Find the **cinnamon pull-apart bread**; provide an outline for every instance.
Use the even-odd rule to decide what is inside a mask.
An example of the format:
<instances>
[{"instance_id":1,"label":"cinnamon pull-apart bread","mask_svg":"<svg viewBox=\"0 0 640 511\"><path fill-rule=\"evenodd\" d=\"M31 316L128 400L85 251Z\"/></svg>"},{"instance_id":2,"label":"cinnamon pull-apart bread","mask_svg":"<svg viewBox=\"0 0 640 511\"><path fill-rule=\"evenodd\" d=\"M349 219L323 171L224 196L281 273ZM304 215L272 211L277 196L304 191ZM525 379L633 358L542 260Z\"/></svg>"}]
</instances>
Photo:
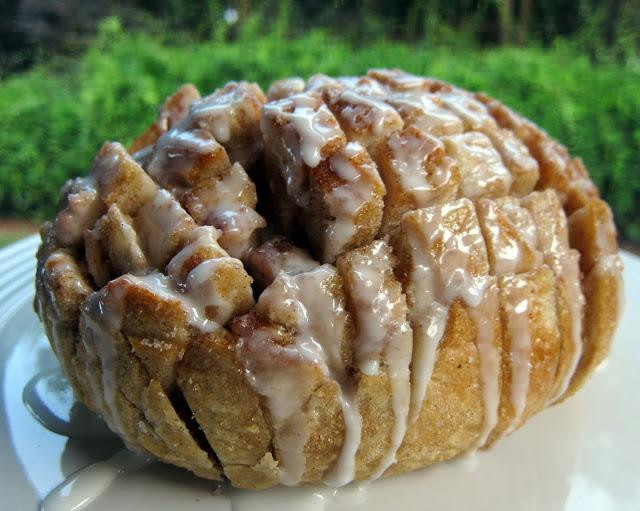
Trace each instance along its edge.
<instances>
[{"instance_id":1,"label":"cinnamon pull-apart bread","mask_svg":"<svg viewBox=\"0 0 640 511\"><path fill-rule=\"evenodd\" d=\"M129 446L210 479L228 479L234 486L252 488L320 482L336 486L408 471L486 447L522 426L530 416L574 393L606 356L622 309L622 271L612 215L580 161L540 128L490 97L396 70L373 70L363 77L332 78L322 75L277 81L265 95L257 84L233 82L203 98L193 85L184 85L164 102L154 123L126 149L115 141L104 144L87 176L70 180L62 189L58 216L43 225L34 304L77 399L99 414Z\"/></svg>"}]
</instances>

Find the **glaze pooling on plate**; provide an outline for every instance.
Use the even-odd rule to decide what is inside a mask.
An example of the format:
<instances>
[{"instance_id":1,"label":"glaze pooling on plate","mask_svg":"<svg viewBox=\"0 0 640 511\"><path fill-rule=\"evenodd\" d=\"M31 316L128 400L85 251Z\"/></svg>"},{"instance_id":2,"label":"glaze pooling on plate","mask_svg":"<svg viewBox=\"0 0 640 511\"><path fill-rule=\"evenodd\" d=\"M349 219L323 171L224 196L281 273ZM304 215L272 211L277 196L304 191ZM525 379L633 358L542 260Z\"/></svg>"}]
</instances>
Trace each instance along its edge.
<instances>
[{"instance_id":1,"label":"glaze pooling on plate","mask_svg":"<svg viewBox=\"0 0 640 511\"><path fill-rule=\"evenodd\" d=\"M613 219L581 163L543 131L489 97L396 70L371 70L365 77L290 79L274 83L266 97L256 84L232 82L204 97L188 84L167 99L151 128L135 140L130 153L117 143L104 144L88 177L71 181L62 191L61 209L53 223L45 226L39 257L36 307L75 391L130 444L212 479L227 477L233 485L254 488L322 481L333 487L410 470L488 446L542 408L572 395L606 354L621 305L622 286ZM187 436L193 453L174 448Z\"/></svg>"},{"instance_id":2,"label":"glaze pooling on plate","mask_svg":"<svg viewBox=\"0 0 640 511\"><path fill-rule=\"evenodd\" d=\"M109 488L116 478L141 469L156 461L147 455L143 455L124 449L109 459L93 464L79 471L68 478L45 498L40 507L41 511L67 511L71 510L78 511L85 508Z\"/></svg>"}]
</instances>

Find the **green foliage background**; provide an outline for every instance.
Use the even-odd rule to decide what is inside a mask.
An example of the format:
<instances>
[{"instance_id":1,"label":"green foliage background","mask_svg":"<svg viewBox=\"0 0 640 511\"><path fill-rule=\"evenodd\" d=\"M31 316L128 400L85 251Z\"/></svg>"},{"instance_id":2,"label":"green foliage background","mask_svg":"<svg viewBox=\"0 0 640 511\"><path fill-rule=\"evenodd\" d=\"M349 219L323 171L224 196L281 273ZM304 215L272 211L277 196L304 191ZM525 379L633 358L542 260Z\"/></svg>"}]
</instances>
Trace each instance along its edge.
<instances>
[{"instance_id":1,"label":"green foliage background","mask_svg":"<svg viewBox=\"0 0 640 511\"><path fill-rule=\"evenodd\" d=\"M636 63L589 59L572 44L557 41L549 48L496 47L482 50L448 46L448 49L382 39L358 47L327 31L317 29L300 36L283 37L289 20L275 24L265 33L257 16L243 23L233 41L225 41L224 34L214 33L207 41L164 44L162 36L144 32L127 33L116 17L103 20L97 36L81 57L72 63L55 60L37 65L26 72L10 75L0 83L0 212L40 219L54 211L59 187L68 177L88 173L93 156L104 140L118 140L127 144L153 120L158 103L182 83L193 82L205 93L235 78L256 81L265 88L274 79L295 75L306 76L318 72L338 75L362 73L371 67L401 67L410 72L436 76L474 90L485 90L531 118L568 146L572 154L581 156L606 199L612 204L623 238L640 243L640 67Z\"/></svg>"}]
</instances>

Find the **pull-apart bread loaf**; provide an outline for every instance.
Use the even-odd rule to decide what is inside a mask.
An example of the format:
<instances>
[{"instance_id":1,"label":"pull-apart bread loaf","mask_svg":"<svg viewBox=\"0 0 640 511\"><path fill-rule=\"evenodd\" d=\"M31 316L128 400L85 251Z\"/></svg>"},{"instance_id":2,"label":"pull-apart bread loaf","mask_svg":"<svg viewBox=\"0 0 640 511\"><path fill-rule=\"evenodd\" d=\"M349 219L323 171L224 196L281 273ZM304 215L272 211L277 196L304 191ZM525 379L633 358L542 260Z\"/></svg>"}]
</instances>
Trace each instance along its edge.
<instances>
[{"instance_id":1,"label":"pull-apart bread loaf","mask_svg":"<svg viewBox=\"0 0 640 511\"><path fill-rule=\"evenodd\" d=\"M43 226L38 260L36 310L77 398L100 415L129 446L213 480L227 478L236 487L253 488L319 482L336 485L408 471L486 447L523 425L530 416L576 392L606 355L622 308L621 266L612 215L580 161L540 128L490 97L396 70L372 70L364 77L332 78L322 75L276 81L265 95L257 84L233 82L203 98L191 84L183 86L165 101L154 124L127 149L115 142L104 143L88 176L71 180L63 187L58 215Z\"/></svg>"}]
</instances>

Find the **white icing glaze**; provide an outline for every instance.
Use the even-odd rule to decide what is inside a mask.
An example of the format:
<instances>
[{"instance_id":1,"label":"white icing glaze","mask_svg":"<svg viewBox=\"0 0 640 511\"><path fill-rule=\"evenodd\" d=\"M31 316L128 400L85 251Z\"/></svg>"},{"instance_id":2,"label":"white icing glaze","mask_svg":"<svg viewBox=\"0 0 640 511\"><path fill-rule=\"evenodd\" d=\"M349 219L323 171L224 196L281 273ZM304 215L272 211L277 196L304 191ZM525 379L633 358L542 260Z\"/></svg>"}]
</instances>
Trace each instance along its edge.
<instances>
[{"instance_id":1,"label":"white icing glaze","mask_svg":"<svg viewBox=\"0 0 640 511\"><path fill-rule=\"evenodd\" d=\"M235 303L229 299L229 290L221 288L215 276L222 271L234 270L239 276L244 273L243 265L239 260L231 257L217 257L219 258L205 260L193 269L186 278L186 298L182 299L189 305L189 309L207 311L214 310L212 319L217 323L223 325L232 317L235 311ZM206 316L212 316L211 312Z\"/></svg>"},{"instance_id":2,"label":"white icing glaze","mask_svg":"<svg viewBox=\"0 0 640 511\"><path fill-rule=\"evenodd\" d=\"M254 246L252 237L255 231L266 226L266 220L253 209L249 207L241 205L235 207L230 205L226 207L222 206L212 210L207 218L207 223L213 225L221 230L220 243L228 252L233 257L244 259L247 254Z\"/></svg>"},{"instance_id":3,"label":"white icing glaze","mask_svg":"<svg viewBox=\"0 0 640 511\"><path fill-rule=\"evenodd\" d=\"M415 131L396 132L389 137L387 143L391 153L391 167L398 178L404 190L411 195L415 202L416 207L426 207L455 185L452 181L452 159L446 158L442 161L437 163L429 160L438 151L444 152L444 145L436 138L416 129Z\"/></svg>"},{"instance_id":4,"label":"white icing glaze","mask_svg":"<svg viewBox=\"0 0 640 511\"><path fill-rule=\"evenodd\" d=\"M514 412L513 418L503 434L509 434L519 425L525 409L529 387L531 368L531 338L528 313L529 313L530 301L528 297L530 293L529 285L526 279L514 275L508 277L504 289L505 302L503 306L506 313L508 334L510 338L511 382L510 397Z\"/></svg>"},{"instance_id":5,"label":"white icing glaze","mask_svg":"<svg viewBox=\"0 0 640 511\"><path fill-rule=\"evenodd\" d=\"M358 335L354 347L355 364L362 373L369 375L378 374L383 349L388 341L388 331L390 323L396 319L389 317L394 308L388 289L385 284L385 273L386 267L384 260L378 260L366 256L359 257L351 269L352 273L351 279L352 283L350 291L356 312ZM382 247L378 246L373 251L379 255Z\"/></svg>"},{"instance_id":6,"label":"white icing glaze","mask_svg":"<svg viewBox=\"0 0 640 511\"><path fill-rule=\"evenodd\" d=\"M242 197L249 190L253 190L254 186L251 180L242 166L237 162L232 165L227 174L217 181L215 187L219 204L232 205L242 203Z\"/></svg>"},{"instance_id":7,"label":"white icing glaze","mask_svg":"<svg viewBox=\"0 0 640 511\"><path fill-rule=\"evenodd\" d=\"M153 463L154 459L148 456L126 450L122 450L110 458L90 465L73 474L48 494L42 503L40 509L42 511L79 511L90 505L98 497L109 488L116 478L141 469Z\"/></svg>"},{"instance_id":8,"label":"white icing glaze","mask_svg":"<svg viewBox=\"0 0 640 511\"><path fill-rule=\"evenodd\" d=\"M145 169L152 160L157 140L159 138L187 116L191 103L201 97L198 91L192 84L185 84L176 91L175 93L168 97L159 112L155 123L138 139L133 143L137 146L141 139L148 140L149 132L158 137L146 146L142 147L131 155L133 159Z\"/></svg>"},{"instance_id":9,"label":"white icing glaze","mask_svg":"<svg viewBox=\"0 0 640 511\"><path fill-rule=\"evenodd\" d=\"M339 86L343 87L347 89L355 90L358 83L361 79L361 77L355 76L340 76L335 79ZM381 84L373 80L369 80L377 87L382 91L382 95L386 95L387 91L383 88Z\"/></svg>"},{"instance_id":10,"label":"white icing glaze","mask_svg":"<svg viewBox=\"0 0 640 511\"><path fill-rule=\"evenodd\" d=\"M434 302L422 308L423 317L419 318L412 313L412 321L414 333L413 358L411 364L411 372L412 376L410 412L409 420L411 424L418 418L435 365L437 347L444 333L449 309L445 306ZM430 271L426 265L419 264L414 274L416 279L426 279L431 278Z\"/></svg>"},{"instance_id":11,"label":"white icing glaze","mask_svg":"<svg viewBox=\"0 0 640 511\"><path fill-rule=\"evenodd\" d=\"M267 94L268 100L276 100L283 99L292 95L302 93L305 89L305 82L302 78L296 77L276 81L271 84Z\"/></svg>"},{"instance_id":12,"label":"white icing glaze","mask_svg":"<svg viewBox=\"0 0 640 511\"><path fill-rule=\"evenodd\" d=\"M290 252L289 251L283 259L273 263L273 270L274 278L281 272L285 272L291 274L296 274L312 270L320 264L309 256L307 253L300 255Z\"/></svg>"},{"instance_id":13,"label":"white icing glaze","mask_svg":"<svg viewBox=\"0 0 640 511\"><path fill-rule=\"evenodd\" d=\"M529 211L521 206L517 199L506 198L508 199L502 199L498 202L500 209L517 229L520 236L529 247L535 248L538 241L538 230L532 217ZM541 262L534 265L538 267Z\"/></svg>"},{"instance_id":14,"label":"white icing glaze","mask_svg":"<svg viewBox=\"0 0 640 511\"><path fill-rule=\"evenodd\" d=\"M56 249L47 259L44 265L38 268L38 279L43 283L48 283L44 286L45 296L36 295L37 302L34 306L40 315L45 311L47 301L51 304L55 312L51 317L50 340L55 353L61 357L61 364L65 372L69 371L68 364L63 361L68 327L64 323L68 320L69 313L76 315L74 311L69 311L68 292L63 292L61 296L55 291L62 285L65 290L70 290L75 295L72 300L83 299L91 292L91 288L82 276L80 269L72 256L65 252Z\"/></svg>"},{"instance_id":15,"label":"white icing glaze","mask_svg":"<svg viewBox=\"0 0 640 511\"><path fill-rule=\"evenodd\" d=\"M306 165L313 168L319 164L323 155L322 150L331 140L344 137L336 119L322 102L319 96L304 93L291 96L283 100L268 103L263 108L263 131L269 131L267 124L269 118L282 119L291 125L300 138L300 157ZM291 183L297 180L296 176L284 175L288 188L292 193Z\"/></svg>"},{"instance_id":16,"label":"white icing glaze","mask_svg":"<svg viewBox=\"0 0 640 511\"><path fill-rule=\"evenodd\" d=\"M404 315L406 310L400 293L393 293L388 284L390 280L394 279L393 274L390 249L384 241L375 241L369 254L352 256L351 276L345 281L353 303L358 330L358 336L354 344L354 363L366 375L376 375L379 371L379 365L384 351L391 390L391 398L394 420L389 447L370 477L371 481L379 478L391 464L395 463L395 455L404 438L406 430L410 398L410 389L409 366L411 359L412 337L411 329Z\"/></svg>"},{"instance_id":17,"label":"white icing glaze","mask_svg":"<svg viewBox=\"0 0 640 511\"><path fill-rule=\"evenodd\" d=\"M438 93L435 94L442 100L443 105L457 115L464 123L465 130L470 131L475 130L484 132L483 128L490 129L498 126L484 105L475 99L466 91L456 90L450 92Z\"/></svg>"},{"instance_id":18,"label":"white icing glaze","mask_svg":"<svg viewBox=\"0 0 640 511\"><path fill-rule=\"evenodd\" d=\"M335 100L336 103L341 103L345 104L340 112L340 116L349 122L353 129L362 129L371 126L373 134L380 135L384 130L386 125L397 125L402 126L402 121L399 115L392 107L381 100L366 96L358 93L353 90L344 90Z\"/></svg>"},{"instance_id":19,"label":"white icing glaze","mask_svg":"<svg viewBox=\"0 0 640 511\"><path fill-rule=\"evenodd\" d=\"M369 480L374 480L382 476L389 467L397 461L396 454L404 439L406 433L411 394L410 383L410 377L411 343L394 343L387 348L387 370L390 379L392 407L394 418L394 423L390 439L389 448L379 462L378 466L370 476ZM399 328L398 334L403 337L406 333L411 340L411 331L407 324L403 323Z\"/></svg>"},{"instance_id":20,"label":"white icing glaze","mask_svg":"<svg viewBox=\"0 0 640 511\"><path fill-rule=\"evenodd\" d=\"M67 181L61 192L67 205L57 213L54 223L54 231L58 240L63 244L67 246L73 245L82 240L83 232L87 229L91 228L102 212L103 206L96 188L96 182L93 176L78 178Z\"/></svg>"},{"instance_id":21,"label":"white icing glaze","mask_svg":"<svg viewBox=\"0 0 640 511\"><path fill-rule=\"evenodd\" d=\"M544 253L544 261L551 269L555 276L557 285L561 286L566 294L567 299L565 305L568 309L571 317L571 325L570 340L572 344L572 353L566 373L562 376L562 380L556 388L555 392L548 397L549 404L558 400L566 391L579 362L583 350L582 333L582 325L585 300L581 287L581 275L579 265L580 254L575 250L569 248L567 219L552 191L540 192L549 196L547 205L549 224L536 229L538 247ZM534 200L540 195L532 195L530 200Z\"/></svg>"},{"instance_id":22,"label":"white icing glaze","mask_svg":"<svg viewBox=\"0 0 640 511\"><path fill-rule=\"evenodd\" d=\"M372 69L368 71L368 76L382 83L391 91L406 91L425 92L429 90L429 81L422 77L407 73L398 69Z\"/></svg>"},{"instance_id":23,"label":"white icing glaze","mask_svg":"<svg viewBox=\"0 0 640 511\"><path fill-rule=\"evenodd\" d=\"M151 291L161 299L168 301L178 301L183 309L186 315L188 323L203 332L209 332L214 331L219 328L218 324L208 319L203 306L190 299L187 293L184 292L184 288L179 288L174 280L170 277L158 272L154 272L147 275L141 276L133 276L127 275L122 278L130 282L134 285L143 287Z\"/></svg>"},{"instance_id":24,"label":"white icing glaze","mask_svg":"<svg viewBox=\"0 0 640 511\"><path fill-rule=\"evenodd\" d=\"M437 347L444 333L450 305L455 299L461 299L470 307L479 306L489 282L489 275L471 273L468 268L473 258L486 253L482 236L477 221L469 221L468 213L474 211L472 203L466 198L445 204L417 210L418 223L411 226L407 234L413 262L411 278L412 295L414 301L410 317L414 332L414 350L412 364L411 422L415 421L420 411L434 367ZM461 209L467 209L467 222L462 232L455 233L448 229L445 218ZM436 244L440 245L438 251L433 250Z\"/></svg>"},{"instance_id":25,"label":"white icing glaze","mask_svg":"<svg viewBox=\"0 0 640 511\"><path fill-rule=\"evenodd\" d=\"M185 118L173 128L161 136L156 143L153 157L146 168L150 176L157 182L163 183L180 182L188 171L193 167L194 159L200 156L212 154L222 151L221 146L207 130L187 130L190 119Z\"/></svg>"},{"instance_id":26,"label":"white icing glaze","mask_svg":"<svg viewBox=\"0 0 640 511\"><path fill-rule=\"evenodd\" d=\"M512 272L517 273L530 270L538 267L542 264L543 258L542 254L536 250L537 242L536 226L529 212L518 204L517 200L506 198L498 202L488 199L482 199L478 201L477 207L482 219L488 244L492 249L492 270L495 275L501 275ZM512 229L505 228L505 224L510 224Z\"/></svg>"},{"instance_id":27,"label":"white icing glaze","mask_svg":"<svg viewBox=\"0 0 640 511\"><path fill-rule=\"evenodd\" d=\"M498 288L496 278L491 276L491 283L486 287L484 299L475 307L469 308L469 312L476 326L477 331L475 340L479 356L484 408L484 417L483 426L479 436L474 445L474 449L481 447L485 444L488 437L495 427L498 421L498 410L501 392L500 385L500 366L501 362L499 350L495 343L495 323L498 319L499 309Z\"/></svg>"},{"instance_id":28,"label":"white icing glaze","mask_svg":"<svg viewBox=\"0 0 640 511\"><path fill-rule=\"evenodd\" d=\"M206 121L207 126L210 130L216 140L220 143L224 143L228 142L231 136L231 129L230 125L231 119L234 114L234 106L229 96L235 94L233 92L220 96L213 95L197 101L192 105L190 115L193 121L198 122Z\"/></svg>"},{"instance_id":29,"label":"white icing glaze","mask_svg":"<svg viewBox=\"0 0 640 511\"><path fill-rule=\"evenodd\" d=\"M306 464L304 449L309 436L304 408L307 396L315 387L316 383L305 371L313 371L314 358L317 348L307 340L301 339L294 345L280 346L272 342L269 331L257 329L248 336L241 336L236 346L237 359L244 367L247 381L258 393L266 398L266 403L274 429L274 442L278 459L278 479L281 484L292 486L298 484L302 479Z\"/></svg>"},{"instance_id":30,"label":"white icing glaze","mask_svg":"<svg viewBox=\"0 0 640 511\"><path fill-rule=\"evenodd\" d=\"M347 89L352 90L359 94L370 97L374 97L382 99L388 95L387 89L378 81L366 76L361 77L342 77L338 78L338 82Z\"/></svg>"},{"instance_id":31,"label":"white icing glaze","mask_svg":"<svg viewBox=\"0 0 640 511\"><path fill-rule=\"evenodd\" d=\"M157 127L161 132L165 132L169 129L176 123L188 115L189 109L192 103L201 98L198 91L192 84L185 84L178 89L173 95L168 98L159 113L156 123Z\"/></svg>"},{"instance_id":32,"label":"white icing glaze","mask_svg":"<svg viewBox=\"0 0 640 511\"><path fill-rule=\"evenodd\" d=\"M36 373L23 389L22 398L24 405L35 419L43 426L54 433L71 438L88 439L112 439L117 438L99 417L74 398L73 390L62 372L61 367Z\"/></svg>"},{"instance_id":33,"label":"white icing glaze","mask_svg":"<svg viewBox=\"0 0 640 511\"><path fill-rule=\"evenodd\" d=\"M531 156L527 147L513 132L491 124L485 124L481 131L488 136L501 156L504 163L515 176L532 173L537 174L539 170L539 166L536 160Z\"/></svg>"},{"instance_id":34,"label":"white icing glaze","mask_svg":"<svg viewBox=\"0 0 640 511\"><path fill-rule=\"evenodd\" d=\"M94 162L92 170L92 177L96 179L98 185L97 187L99 190L104 183L108 183L117 175L122 158L129 158L129 155L122 145L116 142L104 144Z\"/></svg>"},{"instance_id":35,"label":"white icing glaze","mask_svg":"<svg viewBox=\"0 0 640 511\"><path fill-rule=\"evenodd\" d=\"M340 405L344 422L344 435L343 442L340 453L331 470L325 475L323 480L327 485L335 487L343 486L351 482L355 477L355 457L361 440L362 428L362 419L358 409L356 394L353 383L343 367L339 376L334 377L341 387Z\"/></svg>"},{"instance_id":36,"label":"white icing glaze","mask_svg":"<svg viewBox=\"0 0 640 511\"><path fill-rule=\"evenodd\" d=\"M262 104L264 100L261 90L255 84L230 82L226 86L203 98L192 98L187 115L181 112L180 121L171 125L171 130L160 137L155 146L155 156L147 168L152 176L161 178L163 172L178 174L191 168L193 164L193 156L220 153L221 148L219 144L223 144L233 161L239 161L246 165L253 163L262 147L262 142L258 128L258 121Z\"/></svg>"},{"instance_id":37,"label":"white icing glaze","mask_svg":"<svg viewBox=\"0 0 640 511\"><path fill-rule=\"evenodd\" d=\"M234 125L242 118L256 119L256 127L262 102L259 98L262 94L256 86L251 84L230 82L223 88L208 96L193 102L190 108L187 122L190 127L197 127L206 129L211 132L217 141L222 144L230 143L233 134Z\"/></svg>"},{"instance_id":38,"label":"white icing glaze","mask_svg":"<svg viewBox=\"0 0 640 511\"><path fill-rule=\"evenodd\" d=\"M170 159L174 154L172 150L183 152L184 151L202 155L216 151L220 146L217 141L209 136L206 132L197 130L187 130L189 118L184 119L177 126L166 133L158 139L155 149L156 153L160 150L166 149ZM152 176L153 164L149 169Z\"/></svg>"},{"instance_id":39,"label":"white icing glaze","mask_svg":"<svg viewBox=\"0 0 640 511\"><path fill-rule=\"evenodd\" d=\"M267 225L263 218L252 209L255 205L255 191L251 192L253 185L238 161L228 169L229 158L219 142L228 144L231 157L242 159L246 163L251 163L261 141L257 127L262 95L255 85L243 83L231 83L213 94L192 103L188 115L169 131L160 137L155 146L154 156L147 168L148 173L158 182L174 191L197 222L211 224L223 230L219 243L235 257L242 257L251 247L254 230ZM240 149L237 143L232 143L237 124L255 118L255 141L244 140ZM209 156L212 160L205 176L192 172L199 156ZM221 179L212 179L211 173L222 175ZM252 145L251 154L245 155L248 145ZM195 180L198 186L190 186L185 191L184 185L193 185ZM242 132L247 135L248 128Z\"/></svg>"},{"instance_id":40,"label":"white icing glaze","mask_svg":"<svg viewBox=\"0 0 640 511\"><path fill-rule=\"evenodd\" d=\"M597 265L598 271L605 273L616 278L621 278L623 270L623 265L619 255L617 254L609 254L601 256L598 260ZM623 301L619 302L623 304Z\"/></svg>"},{"instance_id":41,"label":"white icing glaze","mask_svg":"<svg viewBox=\"0 0 640 511\"><path fill-rule=\"evenodd\" d=\"M358 327L358 336L354 345L355 351L354 355L355 363L359 370L368 375L378 374L381 355L392 334L408 331L409 325L398 318L401 299L400 295L393 298L387 284L387 279L392 279L391 268L391 254L388 245L382 241L375 241L372 245L369 255L352 255L351 268L351 275L347 283L356 311L356 319Z\"/></svg>"},{"instance_id":42,"label":"white icing glaze","mask_svg":"<svg viewBox=\"0 0 640 511\"><path fill-rule=\"evenodd\" d=\"M385 101L394 107L407 124L411 124L425 132L438 136L458 134L463 132L463 122L453 113L444 107L441 99L434 94L426 93L395 93L387 97Z\"/></svg>"},{"instance_id":43,"label":"white icing glaze","mask_svg":"<svg viewBox=\"0 0 640 511\"><path fill-rule=\"evenodd\" d=\"M338 89L342 89L342 83L338 80L321 73L319 73L311 76L308 80L305 87L305 91L320 91L331 88Z\"/></svg>"},{"instance_id":44,"label":"white icing glaze","mask_svg":"<svg viewBox=\"0 0 640 511\"><path fill-rule=\"evenodd\" d=\"M216 276L221 269L231 269L244 274L241 261L228 257L220 257L203 261L189 272L184 282L179 279L183 266L190 256L203 246L210 246L224 253L216 243L215 229L208 227L194 229L191 242L168 264L168 271L173 278L157 272L142 276L126 275L112 282L98 293L94 293L84 304L83 313L87 330L91 331L93 343L87 343L87 373L90 378L94 401L105 404L106 418L111 428L126 438L116 401L118 389L116 374L118 355L115 345L116 336L121 328L123 301L129 285L145 287L162 299L179 302L190 325L204 332L215 331L234 314L235 296L220 288ZM91 364L98 364L101 368L102 382L98 381ZM250 297L251 291L247 282L246 292Z\"/></svg>"},{"instance_id":45,"label":"white icing glaze","mask_svg":"<svg viewBox=\"0 0 640 511\"><path fill-rule=\"evenodd\" d=\"M181 249L171 260L168 264L166 269L167 273L171 276L179 283L184 266L194 254L201 250L206 250L209 252L222 254L222 249L217 241L218 237L218 233L214 226L199 226L192 231L191 235L190 242Z\"/></svg>"},{"instance_id":46,"label":"white icing glaze","mask_svg":"<svg viewBox=\"0 0 640 511\"><path fill-rule=\"evenodd\" d=\"M344 334L346 315L343 304L327 287L336 275L335 269L327 264L312 271L295 275L280 273L276 279L260 296L255 310L270 317L282 317L295 326L297 333L293 344L280 345L270 340L269 331L254 330L250 336L241 336L237 347L239 360L243 363L250 383L258 393L265 397L274 425L279 458L279 481L286 485L297 485L302 479L306 465L304 449L308 438L305 407L306 400L317 384L309 377L318 370L322 380L333 380L340 385L341 392L340 401L345 427L343 446L334 467L326 477L325 482L331 485L345 485L355 476L355 453L360 441L361 420L358 410L351 381L341 355L341 345Z\"/></svg>"},{"instance_id":47,"label":"white icing glaze","mask_svg":"<svg viewBox=\"0 0 640 511\"><path fill-rule=\"evenodd\" d=\"M116 376L116 367L118 356L114 343L115 338L121 328L124 295L129 285L144 287L163 300L179 302L188 323L203 332L217 331L234 313L233 304L217 287L215 275L220 268L226 266L241 267L241 262L229 257L205 260L190 272L184 286L179 286L172 278L157 272L142 276L126 275L113 282L106 288L90 297L84 308L87 329L91 331L95 342L87 347L90 357L89 363L98 363L102 369L102 386L93 381L94 398L99 402L104 402L109 413L107 419L111 428L126 437L116 404L116 395L118 391ZM216 310L212 319L207 313L209 306ZM87 374L95 376L95 372L88 367Z\"/></svg>"},{"instance_id":48,"label":"white icing glaze","mask_svg":"<svg viewBox=\"0 0 640 511\"><path fill-rule=\"evenodd\" d=\"M266 226L266 221L253 208L255 204L255 188L249 177L239 163L235 163L221 179L214 180L206 186L198 187L190 192L183 200L186 208L198 223L202 223L213 226L221 231L219 242L222 247L234 257L243 258L252 247L253 235L256 230Z\"/></svg>"},{"instance_id":49,"label":"white icing glaze","mask_svg":"<svg viewBox=\"0 0 640 511\"><path fill-rule=\"evenodd\" d=\"M136 216L138 227L137 231L141 234L146 248L145 252L153 266L159 267L165 259L165 243L167 238L186 226L192 226L193 221L180 205L167 190L158 189L154 197L140 208Z\"/></svg>"},{"instance_id":50,"label":"white icing glaze","mask_svg":"<svg viewBox=\"0 0 640 511\"><path fill-rule=\"evenodd\" d=\"M503 164L501 157L494 147L490 139L484 133L471 131L462 134L443 137L442 140L445 144L448 154L455 158L460 169L462 178L461 187L461 195L470 198L477 198L485 196L493 197L506 195L510 189L513 179L510 173Z\"/></svg>"},{"instance_id":51,"label":"white icing glaze","mask_svg":"<svg viewBox=\"0 0 640 511\"><path fill-rule=\"evenodd\" d=\"M45 271L47 276L52 279L56 280L60 278L65 274L71 274L68 276L73 277L72 284L77 294L85 294L87 290L87 286L85 282L78 277L81 275L80 269L72 256L64 252L58 251L54 251L47 259L45 265Z\"/></svg>"},{"instance_id":52,"label":"white icing glaze","mask_svg":"<svg viewBox=\"0 0 640 511\"><path fill-rule=\"evenodd\" d=\"M228 173L219 180L213 180L205 186L200 186L190 192L184 201L185 207L198 223L207 223L207 219L211 212L217 209L236 209L246 202L243 198L244 193L251 185L247 175L239 164L234 164ZM240 171L235 169L239 167Z\"/></svg>"},{"instance_id":53,"label":"white icing glaze","mask_svg":"<svg viewBox=\"0 0 640 511\"><path fill-rule=\"evenodd\" d=\"M556 401L565 393L576 370L583 351L582 334L582 325L585 300L581 287L581 275L579 265L580 255L578 251L562 246L558 243L554 243L548 254L546 254L545 261L551 268L567 294L567 304L571 318L571 340L573 347L572 356L569 362L569 367L555 393L549 396L548 402L552 403Z\"/></svg>"},{"instance_id":54,"label":"white icing glaze","mask_svg":"<svg viewBox=\"0 0 640 511\"><path fill-rule=\"evenodd\" d=\"M357 164L352 161L366 150L358 143L348 143L343 150L332 155L329 160L332 171L340 178L346 182L334 188L325 196L330 215L334 218L327 227L324 248L324 260L331 260L342 251L344 247L356 233L358 229L357 217L361 208L375 199L375 188L384 189L384 186L372 161L368 159Z\"/></svg>"},{"instance_id":55,"label":"white icing glaze","mask_svg":"<svg viewBox=\"0 0 640 511\"><path fill-rule=\"evenodd\" d=\"M178 301L186 316L188 324L203 332L214 332L220 328L220 323L208 317L206 310L207 303L204 302L204 298L211 298L212 292L207 292L206 287L200 291L201 297L193 297L192 285L188 287L179 287L173 279L158 272L142 276L133 276L127 275L123 278L135 285L147 288L162 299L170 301ZM199 279L201 284L203 280L211 277L211 273L205 272L198 272L196 280ZM213 300L224 305L223 311L228 311L230 304L224 304L222 297L217 297ZM207 263L212 260L208 260L201 264ZM202 297L203 301L197 299ZM198 268L197 266L192 272Z\"/></svg>"},{"instance_id":56,"label":"white icing glaze","mask_svg":"<svg viewBox=\"0 0 640 511\"><path fill-rule=\"evenodd\" d=\"M119 390L117 380L117 367L118 355L115 344L115 337L120 329L122 320L122 286L110 285L91 295L84 304L82 310L86 330L91 332L92 343L88 343L86 335L82 336L83 342L87 353L86 364L86 373L89 378L93 394L92 401L105 404L103 408L107 413L103 417L111 429L126 440L130 441L120 416L120 412L117 404L117 397ZM100 367L101 380L93 367L94 364Z\"/></svg>"},{"instance_id":57,"label":"white icing glaze","mask_svg":"<svg viewBox=\"0 0 640 511\"><path fill-rule=\"evenodd\" d=\"M275 236L252 251L248 259L248 263L251 269L250 272L260 284L266 287L276 278L279 273L284 272L293 275L311 270L321 265L315 261L307 251L293 245L284 238L279 236Z\"/></svg>"},{"instance_id":58,"label":"white icing glaze","mask_svg":"<svg viewBox=\"0 0 640 511\"><path fill-rule=\"evenodd\" d=\"M138 164L144 168L147 168L149 164L153 158L155 146L154 144L150 144L133 153L132 157Z\"/></svg>"},{"instance_id":59,"label":"white icing glaze","mask_svg":"<svg viewBox=\"0 0 640 511\"><path fill-rule=\"evenodd\" d=\"M399 176L404 188L413 192L418 192L432 189L428 182L425 169L427 157L438 147L443 148L443 144L437 139L425 134L419 137L417 132L415 137L408 134L393 133L389 138L388 142L391 153L393 165Z\"/></svg>"}]
</instances>

